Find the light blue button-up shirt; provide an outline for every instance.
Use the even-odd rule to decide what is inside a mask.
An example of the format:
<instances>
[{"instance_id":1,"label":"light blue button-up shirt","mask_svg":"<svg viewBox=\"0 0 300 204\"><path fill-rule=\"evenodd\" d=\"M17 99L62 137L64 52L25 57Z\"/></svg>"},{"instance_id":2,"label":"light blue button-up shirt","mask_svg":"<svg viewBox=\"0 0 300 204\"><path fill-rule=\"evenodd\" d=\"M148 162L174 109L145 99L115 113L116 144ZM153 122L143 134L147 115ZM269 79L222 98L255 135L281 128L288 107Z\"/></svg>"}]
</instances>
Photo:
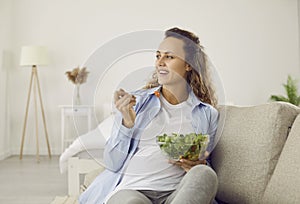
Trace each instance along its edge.
<instances>
[{"instance_id":1,"label":"light blue button-up shirt","mask_svg":"<svg viewBox=\"0 0 300 204\"><path fill-rule=\"evenodd\" d=\"M109 193L114 190L122 178L122 173L124 172L125 168L137 149L140 137L143 131L158 113L161 107L161 104L159 98L153 94L161 88L157 87L152 89L139 90L133 93L136 97L137 102L134 108L136 113L135 125L131 128L127 128L122 125L122 116L120 112L116 114L116 115L111 135L106 144L104 152L104 161L106 170L99 175L88 188L85 192L82 193L79 199L80 203L96 203L102 204ZM193 106L192 113L192 123L195 133L210 134L210 142L207 148L207 152L211 152L214 146L214 140L217 128L218 120L218 111L210 105L199 100L192 91L189 92Z\"/></svg>"}]
</instances>

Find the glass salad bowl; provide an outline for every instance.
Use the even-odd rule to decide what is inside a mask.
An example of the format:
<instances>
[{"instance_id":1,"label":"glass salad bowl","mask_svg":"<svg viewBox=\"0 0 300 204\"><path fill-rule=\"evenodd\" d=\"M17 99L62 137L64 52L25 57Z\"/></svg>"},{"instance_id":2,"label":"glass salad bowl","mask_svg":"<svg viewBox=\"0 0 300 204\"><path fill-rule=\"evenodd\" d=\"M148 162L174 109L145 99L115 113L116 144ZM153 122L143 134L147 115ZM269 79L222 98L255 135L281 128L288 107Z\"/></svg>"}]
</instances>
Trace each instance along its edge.
<instances>
[{"instance_id":1,"label":"glass salad bowl","mask_svg":"<svg viewBox=\"0 0 300 204\"><path fill-rule=\"evenodd\" d=\"M209 135L205 134L201 134L191 133L183 135L184 134L171 133L173 134L164 134L156 136L156 141L163 153L169 157L171 159L177 161L183 158L186 159L192 160L196 160L204 156L207 146L209 142Z\"/></svg>"}]
</instances>

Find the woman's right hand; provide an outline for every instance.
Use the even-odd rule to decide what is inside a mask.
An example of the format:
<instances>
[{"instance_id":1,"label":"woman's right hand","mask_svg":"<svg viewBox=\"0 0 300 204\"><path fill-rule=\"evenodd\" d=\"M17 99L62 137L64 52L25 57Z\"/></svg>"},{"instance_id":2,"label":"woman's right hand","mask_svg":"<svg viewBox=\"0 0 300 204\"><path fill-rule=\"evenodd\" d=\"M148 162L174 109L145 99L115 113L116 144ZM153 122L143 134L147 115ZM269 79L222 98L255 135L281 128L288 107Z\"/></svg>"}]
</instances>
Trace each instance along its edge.
<instances>
[{"instance_id":1,"label":"woman's right hand","mask_svg":"<svg viewBox=\"0 0 300 204\"><path fill-rule=\"evenodd\" d=\"M135 96L130 94L126 92L122 89L119 90L114 92L114 102L117 109L122 113L123 119L122 123L125 127L130 128L132 128L133 127L135 122L136 114L133 108L133 107L136 103L136 101Z\"/></svg>"}]
</instances>

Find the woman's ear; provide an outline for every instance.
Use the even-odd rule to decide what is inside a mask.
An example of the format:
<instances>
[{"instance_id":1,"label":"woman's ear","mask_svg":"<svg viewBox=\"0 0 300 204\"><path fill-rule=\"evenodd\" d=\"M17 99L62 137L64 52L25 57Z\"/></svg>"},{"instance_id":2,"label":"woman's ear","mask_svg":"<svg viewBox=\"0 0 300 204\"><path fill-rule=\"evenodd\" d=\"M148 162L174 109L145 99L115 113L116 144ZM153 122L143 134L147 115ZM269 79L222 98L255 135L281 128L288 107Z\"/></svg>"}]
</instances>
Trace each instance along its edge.
<instances>
[{"instance_id":1,"label":"woman's ear","mask_svg":"<svg viewBox=\"0 0 300 204\"><path fill-rule=\"evenodd\" d=\"M192 70L191 66L187 63L186 62L185 69L187 71L191 71Z\"/></svg>"}]
</instances>

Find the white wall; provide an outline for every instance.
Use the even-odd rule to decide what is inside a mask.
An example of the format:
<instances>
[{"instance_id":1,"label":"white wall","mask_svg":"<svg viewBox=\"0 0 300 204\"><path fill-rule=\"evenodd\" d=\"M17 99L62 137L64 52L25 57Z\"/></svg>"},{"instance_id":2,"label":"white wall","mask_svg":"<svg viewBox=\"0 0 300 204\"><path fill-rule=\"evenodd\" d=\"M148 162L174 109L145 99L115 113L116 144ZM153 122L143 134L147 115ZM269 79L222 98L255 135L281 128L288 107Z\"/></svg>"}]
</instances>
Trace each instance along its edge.
<instances>
[{"instance_id":1,"label":"white wall","mask_svg":"<svg viewBox=\"0 0 300 204\"><path fill-rule=\"evenodd\" d=\"M164 30L171 27L176 26L191 30L198 34L210 57L217 68L225 89L226 102L242 105L252 105L266 103L270 95L283 93L282 83L286 80L288 74L300 77L299 62L298 12L297 0L236 0L224 1L220 0L210 1L201 0L181 1L145 1L135 0L131 1L67 0L54 0L50 1L42 0L14 0L12 12L12 40L13 66L9 69L8 88L10 107L9 127L11 142L11 149L14 154L18 154L24 119L26 98L30 74L30 69L19 67L20 46L38 44L49 46L52 63L48 66L39 68L39 72L51 146L54 153L59 153L60 139L60 111L58 106L72 103L73 85L66 80L64 72L84 63L97 48L122 34L147 29ZM35 141L33 129L33 119L31 115L24 151L29 154L35 154ZM116 85L107 82L104 95L109 96ZM47 154L43 132L41 131L41 143L42 153ZM123 77L117 72L106 81L114 81L116 76ZM154 58L147 61L143 66L149 65ZM126 68L129 64L127 60L122 67ZM93 78L93 73L91 72L88 80ZM100 64L98 69L104 69Z\"/></svg>"},{"instance_id":2,"label":"white wall","mask_svg":"<svg viewBox=\"0 0 300 204\"><path fill-rule=\"evenodd\" d=\"M0 102L0 160L10 155L9 132L7 127L9 123L8 124L8 119L7 114L8 116L7 92L7 73L11 67L10 61L11 47L11 14L12 4L10 0L0 1L0 59L0 95L1 93Z\"/></svg>"}]
</instances>

